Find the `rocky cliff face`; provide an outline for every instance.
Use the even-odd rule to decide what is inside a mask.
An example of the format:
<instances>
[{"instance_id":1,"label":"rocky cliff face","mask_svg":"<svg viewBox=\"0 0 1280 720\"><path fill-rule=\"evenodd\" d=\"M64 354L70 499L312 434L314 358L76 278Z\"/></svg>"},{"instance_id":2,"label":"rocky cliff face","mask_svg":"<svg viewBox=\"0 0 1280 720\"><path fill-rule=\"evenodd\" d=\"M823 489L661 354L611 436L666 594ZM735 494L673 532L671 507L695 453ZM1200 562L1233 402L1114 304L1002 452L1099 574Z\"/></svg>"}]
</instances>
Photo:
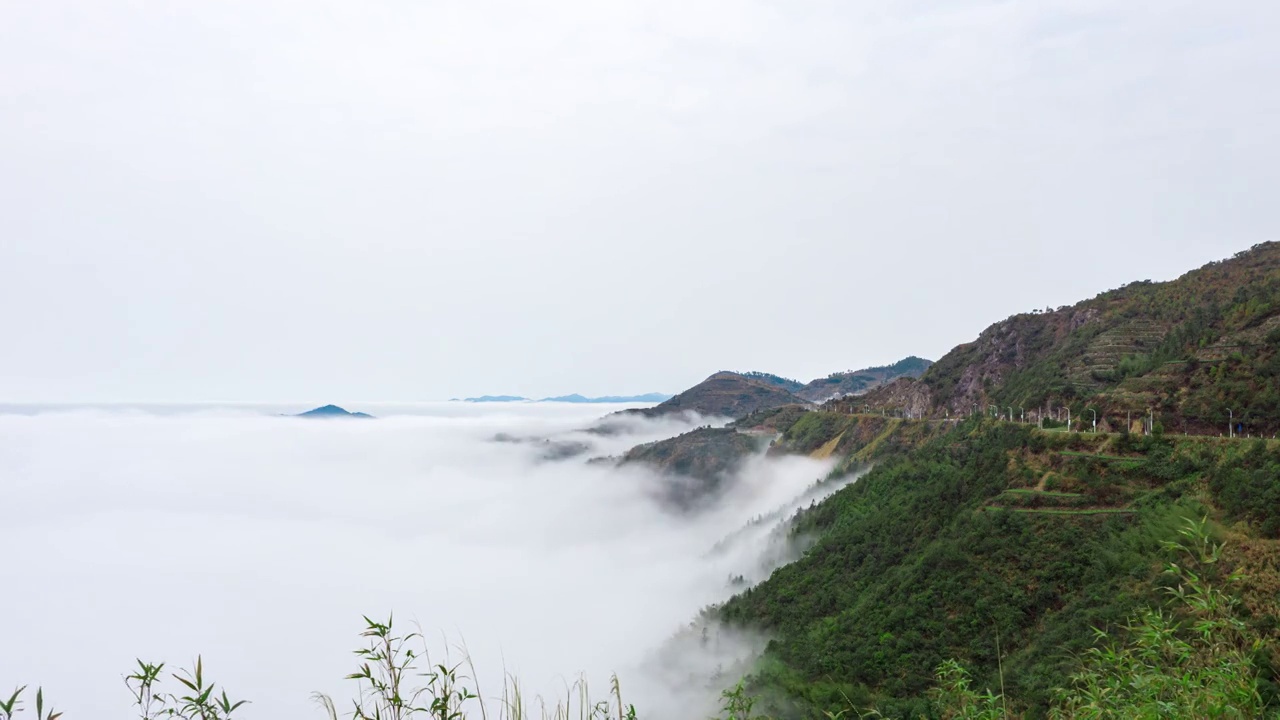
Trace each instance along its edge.
<instances>
[{"instance_id":1,"label":"rocky cliff face","mask_svg":"<svg viewBox=\"0 0 1280 720\"><path fill-rule=\"evenodd\" d=\"M932 415L935 409L932 392L927 384L915 378L901 378L860 396L835 400L822 407L843 413L884 413L894 416L921 418Z\"/></svg>"},{"instance_id":2,"label":"rocky cliff face","mask_svg":"<svg viewBox=\"0 0 1280 720\"><path fill-rule=\"evenodd\" d=\"M932 406L955 415L965 414L975 406L982 410L993 400L991 391L1002 386L1015 374L1042 360L1073 333L1099 319L1098 309L1089 307L1077 307L1053 312L1017 315L989 327L973 342L958 347L940 360L922 379L929 389Z\"/></svg>"}]
</instances>

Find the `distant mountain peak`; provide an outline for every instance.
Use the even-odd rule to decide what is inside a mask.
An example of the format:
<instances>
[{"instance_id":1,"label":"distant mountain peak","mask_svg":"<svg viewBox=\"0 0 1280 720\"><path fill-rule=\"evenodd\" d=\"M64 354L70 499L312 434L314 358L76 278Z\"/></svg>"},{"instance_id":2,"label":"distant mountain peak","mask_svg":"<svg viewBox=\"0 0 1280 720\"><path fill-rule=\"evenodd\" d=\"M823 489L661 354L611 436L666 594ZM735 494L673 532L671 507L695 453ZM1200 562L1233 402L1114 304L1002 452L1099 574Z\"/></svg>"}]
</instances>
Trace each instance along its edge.
<instances>
[{"instance_id":1,"label":"distant mountain peak","mask_svg":"<svg viewBox=\"0 0 1280 720\"><path fill-rule=\"evenodd\" d=\"M373 416L362 412L351 412L339 406L331 404L327 404L302 413L297 414L293 417L318 418L373 418Z\"/></svg>"}]
</instances>

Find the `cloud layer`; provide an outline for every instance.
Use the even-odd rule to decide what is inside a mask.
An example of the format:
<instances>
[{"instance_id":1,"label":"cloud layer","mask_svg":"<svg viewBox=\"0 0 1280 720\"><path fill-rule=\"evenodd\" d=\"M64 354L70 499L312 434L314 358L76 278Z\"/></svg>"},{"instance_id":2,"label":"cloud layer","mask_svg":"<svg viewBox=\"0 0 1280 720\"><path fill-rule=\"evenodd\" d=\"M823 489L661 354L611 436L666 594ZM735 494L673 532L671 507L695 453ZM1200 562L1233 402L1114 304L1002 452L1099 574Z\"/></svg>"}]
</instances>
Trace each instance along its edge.
<instances>
[{"instance_id":1,"label":"cloud layer","mask_svg":"<svg viewBox=\"0 0 1280 720\"><path fill-rule=\"evenodd\" d=\"M503 667L520 675L529 690L556 693L581 670L603 690L610 672L619 672L637 704L659 710L666 698L643 668L659 648L704 606L727 596L729 575L753 572L767 541L757 530L738 534L748 520L800 497L830 466L805 460L751 463L720 508L693 518L671 514L649 501L652 477L641 469L539 461L537 446L492 442L495 432L585 439L601 454L619 453L629 444L677 432L680 426L649 425L641 435L607 439L575 432L597 417L597 410L533 407L476 409L447 405L377 409L386 416L374 421L309 421L267 416L241 409L170 413L87 410L0 415L0 463L6 519L0 533L10 585L0 617L0 679L42 684L68 715L123 716L128 696L119 678L137 656L182 664L202 652L211 675L254 703L246 718L311 716L310 691L351 694L340 679L350 670L362 613L420 622L437 650L464 640L494 693ZM717 541L735 539L714 553Z\"/></svg>"}]
</instances>

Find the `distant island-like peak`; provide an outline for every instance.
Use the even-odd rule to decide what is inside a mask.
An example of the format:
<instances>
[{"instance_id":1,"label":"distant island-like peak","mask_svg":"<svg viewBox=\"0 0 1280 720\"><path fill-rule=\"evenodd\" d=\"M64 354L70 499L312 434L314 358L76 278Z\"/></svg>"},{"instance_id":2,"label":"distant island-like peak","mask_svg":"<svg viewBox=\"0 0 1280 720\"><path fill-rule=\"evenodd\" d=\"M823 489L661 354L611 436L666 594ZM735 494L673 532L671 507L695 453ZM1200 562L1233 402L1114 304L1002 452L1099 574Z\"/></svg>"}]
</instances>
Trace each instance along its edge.
<instances>
[{"instance_id":1,"label":"distant island-like peak","mask_svg":"<svg viewBox=\"0 0 1280 720\"><path fill-rule=\"evenodd\" d=\"M363 418L370 419L374 416L361 412L351 412L341 407L332 404L328 404L305 412L294 415L294 417L315 418Z\"/></svg>"}]
</instances>

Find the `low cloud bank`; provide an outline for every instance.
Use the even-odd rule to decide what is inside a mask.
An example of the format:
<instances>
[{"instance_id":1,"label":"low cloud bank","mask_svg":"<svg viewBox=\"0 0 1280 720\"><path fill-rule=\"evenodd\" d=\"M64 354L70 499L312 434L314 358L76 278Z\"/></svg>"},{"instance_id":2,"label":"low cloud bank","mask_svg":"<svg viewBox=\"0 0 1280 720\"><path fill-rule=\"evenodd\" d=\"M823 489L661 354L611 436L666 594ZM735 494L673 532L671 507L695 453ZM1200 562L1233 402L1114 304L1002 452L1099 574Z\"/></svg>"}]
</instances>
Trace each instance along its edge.
<instances>
[{"instance_id":1,"label":"low cloud bank","mask_svg":"<svg viewBox=\"0 0 1280 720\"><path fill-rule=\"evenodd\" d=\"M643 468L586 463L586 456L548 463L536 443L495 442L496 434L590 443L590 456L619 455L636 443L659 439L691 428L681 421L635 422L625 436L587 433L602 408L525 407L476 410L427 405L370 408L381 418L371 422L307 422L246 409L188 409L181 413L93 410L0 415L0 494L7 514L0 533L11 590L0 603L0 682L42 684L68 716L124 716L129 698L120 678L137 657L184 664L202 652L207 670L237 696L251 699L245 718L318 717L311 692L351 697L355 684L340 679L352 669L363 614L419 623L436 649L465 640L488 694L496 694L504 671L519 675L527 693L557 694L581 672L602 692L612 671L621 674L626 701L673 718L668 681L650 669L702 608L731 594L730 583L770 541L762 533L741 535L749 520L794 502L831 466L801 459L751 461L716 508L690 517L671 513L650 499L655 477ZM715 628L705 657L682 654L701 668L748 661L761 639L728 637ZM708 552L734 534L745 540Z\"/></svg>"}]
</instances>

